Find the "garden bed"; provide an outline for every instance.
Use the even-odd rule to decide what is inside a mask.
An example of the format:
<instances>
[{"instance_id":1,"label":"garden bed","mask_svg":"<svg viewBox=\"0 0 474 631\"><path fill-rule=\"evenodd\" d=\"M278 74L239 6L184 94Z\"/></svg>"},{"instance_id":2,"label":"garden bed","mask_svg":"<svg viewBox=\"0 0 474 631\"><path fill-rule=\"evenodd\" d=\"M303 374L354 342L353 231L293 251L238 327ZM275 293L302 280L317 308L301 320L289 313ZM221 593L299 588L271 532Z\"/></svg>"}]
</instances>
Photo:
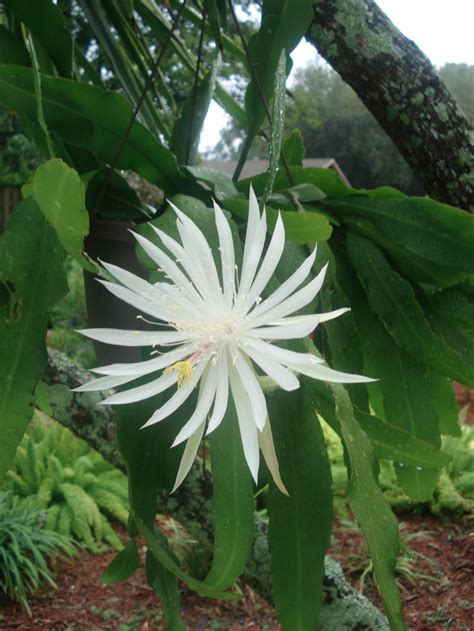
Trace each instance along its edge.
<instances>
[{"instance_id":1,"label":"garden bed","mask_svg":"<svg viewBox=\"0 0 474 631\"><path fill-rule=\"evenodd\" d=\"M3 603L0 629L21 631L78 630L157 631L165 628L154 594L146 583L142 569L126 581L114 586L105 586L100 583L100 577L114 555L110 552L99 556L83 553L74 560L61 560L56 562L55 574L58 590L31 600L32 618L12 603ZM408 628L412 631L470 631L474 610L474 540L469 535L469 519L437 519L431 516L406 515L402 519L404 536L410 538L410 547L417 555L399 577ZM243 586L244 599L234 602L205 601L185 590L182 595L183 616L191 631L223 630L274 631L279 629L273 608L247 586ZM369 560L360 537L349 525L337 523L331 554L341 562L348 578L355 587L359 587L361 575ZM380 599L369 573L364 582L364 592L380 607Z\"/></svg>"}]
</instances>

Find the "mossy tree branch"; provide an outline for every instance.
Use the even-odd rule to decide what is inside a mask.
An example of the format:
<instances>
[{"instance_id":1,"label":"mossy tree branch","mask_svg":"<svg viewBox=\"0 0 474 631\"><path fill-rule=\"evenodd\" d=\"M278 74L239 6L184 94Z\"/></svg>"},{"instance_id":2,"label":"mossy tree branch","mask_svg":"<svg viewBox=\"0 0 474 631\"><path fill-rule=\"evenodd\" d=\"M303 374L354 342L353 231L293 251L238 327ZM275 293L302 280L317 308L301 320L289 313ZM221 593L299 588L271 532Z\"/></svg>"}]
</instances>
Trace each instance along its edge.
<instances>
[{"instance_id":1,"label":"mossy tree branch","mask_svg":"<svg viewBox=\"0 0 474 631\"><path fill-rule=\"evenodd\" d=\"M470 128L468 122L429 60L416 44L401 33L373 0L316 0L313 4L314 17L306 38L353 89L395 143L408 164L423 183L428 194L441 201L474 212L474 182L472 176L474 154Z\"/></svg>"}]
</instances>

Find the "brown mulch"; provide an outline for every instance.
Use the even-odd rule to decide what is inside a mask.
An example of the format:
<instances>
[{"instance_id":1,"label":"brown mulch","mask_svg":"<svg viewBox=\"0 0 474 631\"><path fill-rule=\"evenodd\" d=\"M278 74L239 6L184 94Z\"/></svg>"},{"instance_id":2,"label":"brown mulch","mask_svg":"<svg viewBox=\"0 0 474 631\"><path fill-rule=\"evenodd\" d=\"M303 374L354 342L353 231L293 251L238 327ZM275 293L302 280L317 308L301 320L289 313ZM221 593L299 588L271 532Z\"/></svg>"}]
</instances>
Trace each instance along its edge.
<instances>
[{"instance_id":1,"label":"brown mulch","mask_svg":"<svg viewBox=\"0 0 474 631\"><path fill-rule=\"evenodd\" d=\"M437 519L431 515L409 515L399 517L402 542L406 541L413 553L403 555L400 569L397 573L408 629L412 631L472 631L474 627L474 538L472 532L472 518ZM335 528L335 537L330 553L343 565L347 577L355 588L361 589L361 576L368 563L366 547L360 534L353 529L351 524L341 525ZM382 609L382 601L369 571L364 581L364 592L375 605Z\"/></svg>"},{"instance_id":2,"label":"brown mulch","mask_svg":"<svg viewBox=\"0 0 474 631\"><path fill-rule=\"evenodd\" d=\"M0 603L0 629L7 631L101 631L106 630L129 631L156 631L164 629L164 622L155 597L147 585L141 569L131 578L115 586L101 585L99 578L115 554L111 552L100 556L83 553L76 560L59 560L55 572L58 590L31 600L32 618L13 603ZM416 532L422 534L409 542L410 548L419 554L399 577L407 624L410 631L469 631L474 628L474 537L468 535L469 519L442 520L427 516L409 515L401 519L403 537ZM191 631L278 631L274 609L247 586L243 586L244 599L228 602L206 600L184 590L182 595L183 617ZM350 525L336 524L331 554L341 562L350 581L355 587L360 588L360 578L368 560L361 537ZM364 593L381 608L380 597L369 573L364 582Z\"/></svg>"}]
</instances>

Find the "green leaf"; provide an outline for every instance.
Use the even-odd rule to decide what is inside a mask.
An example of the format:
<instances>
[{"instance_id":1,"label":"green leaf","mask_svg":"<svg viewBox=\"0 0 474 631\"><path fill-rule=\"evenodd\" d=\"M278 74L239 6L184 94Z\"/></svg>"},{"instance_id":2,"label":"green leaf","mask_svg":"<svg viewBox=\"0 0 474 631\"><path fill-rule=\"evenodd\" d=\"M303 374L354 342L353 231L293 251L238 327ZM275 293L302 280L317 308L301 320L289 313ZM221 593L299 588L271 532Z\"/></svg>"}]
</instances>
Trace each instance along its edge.
<instances>
[{"instance_id":1,"label":"green leaf","mask_svg":"<svg viewBox=\"0 0 474 631\"><path fill-rule=\"evenodd\" d=\"M462 434L458 419L459 415L456 398L453 390L453 386L451 381L433 373L432 378L435 404L434 404L438 414L438 421L440 433L455 436L459 436Z\"/></svg>"},{"instance_id":2,"label":"green leaf","mask_svg":"<svg viewBox=\"0 0 474 631\"><path fill-rule=\"evenodd\" d=\"M324 558L330 543L332 516L331 472L323 433L303 388L296 392L286 393L280 391L268 396L269 416L283 482L290 496L283 495L271 482L268 500L269 530L268 535L270 549L273 592L279 620L284 631L306 631L318 628L318 621L322 600L322 582L324 574Z\"/></svg>"},{"instance_id":3,"label":"green leaf","mask_svg":"<svg viewBox=\"0 0 474 631\"><path fill-rule=\"evenodd\" d=\"M262 93L268 104L274 92L275 76L281 53L285 50L287 61L287 72L291 67L290 54L306 32L312 18L312 0L267 0L263 3L260 29L248 42L249 55L253 66L253 71L245 96L245 109L247 114L248 124L247 135L239 161L238 169L242 167L245 162L249 149L265 117L265 108L262 102Z\"/></svg>"},{"instance_id":4,"label":"green leaf","mask_svg":"<svg viewBox=\"0 0 474 631\"><path fill-rule=\"evenodd\" d=\"M119 94L104 90L96 86L88 85L56 77L49 77L42 75L43 106L48 127L65 143L95 152L102 163L113 163L132 116L132 109L126 100ZM147 180L159 186L169 194L181 188L186 182L179 170L174 156L147 130L140 123L135 122L117 162L117 168L133 170ZM18 66L0 65L0 101L18 113L22 119L31 125L36 119L36 100L31 69Z\"/></svg>"},{"instance_id":5,"label":"green leaf","mask_svg":"<svg viewBox=\"0 0 474 631\"><path fill-rule=\"evenodd\" d=\"M128 578L134 574L140 563L140 557L135 539L131 538L124 549L119 552L109 564L101 577L101 582L107 585L114 585L119 582Z\"/></svg>"},{"instance_id":6,"label":"green leaf","mask_svg":"<svg viewBox=\"0 0 474 631\"><path fill-rule=\"evenodd\" d=\"M302 168L305 151L303 139L301 131L298 129L293 129L286 137L283 144L283 152L288 164L291 166L298 166Z\"/></svg>"},{"instance_id":7,"label":"green leaf","mask_svg":"<svg viewBox=\"0 0 474 631\"><path fill-rule=\"evenodd\" d=\"M275 74L275 84L272 107L271 134L269 148L269 165L267 173L267 179L263 199L267 200L273 189L277 171L279 166L283 136L285 119L286 77L286 58L285 51L282 50Z\"/></svg>"},{"instance_id":8,"label":"green leaf","mask_svg":"<svg viewBox=\"0 0 474 631\"><path fill-rule=\"evenodd\" d=\"M192 174L197 180L206 183L214 193L218 200L222 200L228 197L237 197L239 194L230 175L221 170L207 167L186 167L186 170Z\"/></svg>"},{"instance_id":9,"label":"green leaf","mask_svg":"<svg viewBox=\"0 0 474 631\"><path fill-rule=\"evenodd\" d=\"M32 3L28 0L5 0L5 4L12 12L29 30L41 44L61 74L68 77L72 76L73 60L73 44L72 37L66 26L61 10L50 0L36 0Z\"/></svg>"},{"instance_id":10,"label":"green leaf","mask_svg":"<svg viewBox=\"0 0 474 631\"><path fill-rule=\"evenodd\" d=\"M220 17L220 11L217 5L216 0L204 0L203 5L203 10L207 16L207 20L210 24L213 37L216 44L220 51L223 52L223 43L221 34ZM224 10L225 12L225 5Z\"/></svg>"},{"instance_id":11,"label":"green leaf","mask_svg":"<svg viewBox=\"0 0 474 631\"><path fill-rule=\"evenodd\" d=\"M28 52L24 45L9 31L4 26L0 24L0 63L24 65L25 66L31 66L31 61Z\"/></svg>"},{"instance_id":12,"label":"green leaf","mask_svg":"<svg viewBox=\"0 0 474 631\"><path fill-rule=\"evenodd\" d=\"M398 347L374 313L368 308L367 299L357 278L351 269L348 261L340 250L337 256L337 274L339 281L350 301L353 315L363 343L363 349L366 368L366 373L379 379L379 383L367 385L372 405L380 416L384 416L388 422L408 432L414 437L433 444L435 448L440 446L437 409L434 404L434 382L432 374L425 366ZM411 497L425 501L431 497L439 472L431 470L420 470L420 463L414 467L401 467L397 465L397 474L404 489ZM347 242L352 243L352 238L348 234ZM375 391L377 399L372 398ZM381 399L377 397L380 391ZM407 464L402 459L401 464Z\"/></svg>"},{"instance_id":13,"label":"green leaf","mask_svg":"<svg viewBox=\"0 0 474 631\"><path fill-rule=\"evenodd\" d=\"M466 357L450 347L432 330L418 301L413 287L391 266L379 248L372 242L349 232L346 240L349 255L358 275L363 280L370 306L383 322L387 330L399 346L416 360L423 362L439 373L474 387L474 368L472 364L472 358Z\"/></svg>"},{"instance_id":14,"label":"green leaf","mask_svg":"<svg viewBox=\"0 0 474 631\"><path fill-rule=\"evenodd\" d=\"M36 385L34 393L35 402L35 406L45 414L53 418L53 412L50 401L48 387L44 381L39 381Z\"/></svg>"},{"instance_id":15,"label":"green leaf","mask_svg":"<svg viewBox=\"0 0 474 631\"><path fill-rule=\"evenodd\" d=\"M232 586L241 574L250 554L254 530L254 503L251 476L244 458L237 418L233 404L231 403L220 426L209 437L213 482L214 550L212 566L205 580L205 585L214 590L223 590Z\"/></svg>"},{"instance_id":16,"label":"green leaf","mask_svg":"<svg viewBox=\"0 0 474 631\"><path fill-rule=\"evenodd\" d=\"M0 479L11 464L18 444L33 413L34 391L36 383L40 380L47 363L45 340L50 308L67 292L67 286L62 266L63 252L54 232L47 223L33 199L26 199L16 208L10 217L5 233L0 239L0 284L8 298L0 309L0 403Z\"/></svg>"},{"instance_id":17,"label":"green leaf","mask_svg":"<svg viewBox=\"0 0 474 631\"><path fill-rule=\"evenodd\" d=\"M160 600L167 626L167 631L186 631L188 627L186 626L181 617L181 610L179 593L177 579L175 575L164 567L148 549L146 557L146 562L145 566L147 581ZM154 534L159 540L164 549L171 553L170 548L165 536L156 528Z\"/></svg>"},{"instance_id":18,"label":"green leaf","mask_svg":"<svg viewBox=\"0 0 474 631\"><path fill-rule=\"evenodd\" d=\"M405 631L406 627L404 623L399 591L394 576L396 561L400 545L397 521L373 476L373 452L368 438L360 428L354 416L349 396L343 386L336 384L331 384L342 435L347 452L349 463L348 499L355 516L367 542L374 568L376 579L381 592L390 626L392 631Z\"/></svg>"},{"instance_id":19,"label":"green leaf","mask_svg":"<svg viewBox=\"0 0 474 631\"><path fill-rule=\"evenodd\" d=\"M89 216L85 207L85 187L76 171L59 159L52 159L38 167L27 189L34 199L50 224L55 230L59 240L65 250L69 254L85 269L93 272L96 268L83 256L84 238L89 234Z\"/></svg>"},{"instance_id":20,"label":"green leaf","mask_svg":"<svg viewBox=\"0 0 474 631\"><path fill-rule=\"evenodd\" d=\"M371 199L364 197L353 197L342 200L324 200L324 206L334 212L340 221L374 241L387 251L406 276L414 281L432 283L441 287L450 286L467 279L468 275L474 274L474 216L428 198L378 199Z\"/></svg>"},{"instance_id":21,"label":"green leaf","mask_svg":"<svg viewBox=\"0 0 474 631\"><path fill-rule=\"evenodd\" d=\"M269 199L272 203L284 206L291 204L298 209L301 209L301 203L319 201L325 198L326 196L321 190L312 184L308 183L306 184L299 184L293 187L287 189L283 189L270 195Z\"/></svg>"},{"instance_id":22,"label":"green leaf","mask_svg":"<svg viewBox=\"0 0 474 631\"><path fill-rule=\"evenodd\" d=\"M199 144L202 128L213 97L216 81L217 72L220 66L221 61L219 56L213 64L212 70L208 73L202 81L196 88L193 85L186 99L180 116L175 122L171 138L171 150L177 157L180 163L193 165L197 164L199 155Z\"/></svg>"},{"instance_id":23,"label":"green leaf","mask_svg":"<svg viewBox=\"0 0 474 631\"><path fill-rule=\"evenodd\" d=\"M323 215L308 212L300 213L285 210L279 211L268 206L266 208L268 230L273 230L279 213L281 215L285 229L286 238L299 244L313 244L317 241L325 241L331 236L332 228L327 218ZM244 199L223 199L223 206L239 218L246 219L248 214L248 201Z\"/></svg>"}]
</instances>

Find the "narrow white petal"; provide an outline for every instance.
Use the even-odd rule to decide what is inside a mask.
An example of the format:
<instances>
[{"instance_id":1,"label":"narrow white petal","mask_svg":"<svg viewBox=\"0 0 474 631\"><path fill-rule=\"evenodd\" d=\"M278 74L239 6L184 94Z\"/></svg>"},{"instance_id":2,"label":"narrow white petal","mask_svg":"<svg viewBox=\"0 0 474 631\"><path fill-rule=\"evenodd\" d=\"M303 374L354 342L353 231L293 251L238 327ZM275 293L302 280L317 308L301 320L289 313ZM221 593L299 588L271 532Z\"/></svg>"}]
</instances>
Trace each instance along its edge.
<instances>
[{"instance_id":1,"label":"narrow white petal","mask_svg":"<svg viewBox=\"0 0 474 631\"><path fill-rule=\"evenodd\" d=\"M301 363L287 364L288 367L304 375L311 377L315 379L337 383L369 383L377 380L365 376L341 372L330 368L322 364L316 364L312 362L303 362Z\"/></svg>"},{"instance_id":2,"label":"narrow white petal","mask_svg":"<svg viewBox=\"0 0 474 631\"><path fill-rule=\"evenodd\" d=\"M143 376L164 368L182 359L193 352L197 346L194 345L185 345L176 348L166 353L145 361L130 363L117 363L92 369L92 372L99 374L107 375L124 376L128 375L133 376Z\"/></svg>"},{"instance_id":3,"label":"narrow white petal","mask_svg":"<svg viewBox=\"0 0 474 631\"><path fill-rule=\"evenodd\" d=\"M226 307L229 308L232 304L233 297L235 292L235 253L231 229L227 220L223 212L218 205L214 201L215 220L218 233L220 248L222 271L222 279L224 299Z\"/></svg>"},{"instance_id":4,"label":"narrow white petal","mask_svg":"<svg viewBox=\"0 0 474 631\"><path fill-rule=\"evenodd\" d=\"M292 391L299 388L299 382L297 377L289 370L280 363L268 356L247 345L242 349L276 384L286 391Z\"/></svg>"},{"instance_id":5,"label":"narrow white petal","mask_svg":"<svg viewBox=\"0 0 474 631\"><path fill-rule=\"evenodd\" d=\"M80 386L71 390L74 392L87 392L103 390L110 389L124 384L136 378L135 376L125 376L109 376L101 378L96 379Z\"/></svg>"},{"instance_id":6,"label":"narrow white petal","mask_svg":"<svg viewBox=\"0 0 474 631\"><path fill-rule=\"evenodd\" d=\"M215 366L209 366L203 375L201 382L200 390L196 407L194 412L191 417L186 423L178 434L171 447L173 447L181 443L192 435L206 419L212 405L216 391L216 386L217 374Z\"/></svg>"},{"instance_id":7,"label":"narrow white petal","mask_svg":"<svg viewBox=\"0 0 474 631\"><path fill-rule=\"evenodd\" d=\"M148 293L152 296L159 298L159 293L155 287L151 283L128 271L115 265L102 261L101 260L101 265L118 281L133 291L139 294L144 293Z\"/></svg>"},{"instance_id":8,"label":"narrow white petal","mask_svg":"<svg viewBox=\"0 0 474 631\"><path fill-rule=\"evenodd\" d=\"M338 317L350 311L350 308L339 308L339 309L329 312L321 313L317 314L319 318L319 322L321 323L329 321Z\"/></svg>"},{"instance_id":9,"label":"narrow white petal","mask_svg":"<svg viewBox=\"0 0 474 631\"><path fill-rule=\"evenodd\" d=\"M261 450L268 468L277 487L282 493L288 496L289 494L281 478L278 461L275 448L270 423L271 422L267 421L262 431L258 433L258 437Z\"/></svg>"},{"instance_id":10,"label":"narrow white petal","mask_svg":"<svg viewBox=\"0 0 474 631\"><path fill-rule=\"evenodd\" d=\"M302 362L306 362L317 365L323 363L323 360L309 353L302 353L284 349L256 338L243 337L242 342L246 351L249 347L258 351L268 357L285 365L293 364Z\"/></svg>"},{"instance_id":11,"label":"narrow white petal","mask_svg":"<svg viewBox=\"0 0 474 631\"><path fill-rule=\"evenodd\" d=\"M113 345L130 347L143 346L162 346L180 343L189 341L189 335L175 331L145 331L99 328L90 328L76 331L83 335L97 341L104 343Z\"/></svg>"},{"instance_id":12,"label":"narrow white petal","mask_svg":"<svg viewBox=\"0 0 474 631\"><path fill-rule=\"evenodd\" d=\"M257 483L258 479L259 458L258 431L253 419L249 400L238 374L233 366L229 363L229 380L233 398L235 403L242 443L245 457L253 478Z\"/></svg>"},{"instance_id":13,"label":"narrow white petal","mask_svg":"<svg viewBox=\"0 0 474 631\"><path fill-rule=\"evenodd\" d=\"M198 309L204 306L203 304L202 297L196 290L192 283L169 256L161 250L153 243L138 233L132 233L137 241L148 255L164 272L175 284L183 290L188 298ZM174 243L177 247L181 248L181 246L167 235L166 236L168 243ZM161 236L162 233L153 226L151 227Z\"/></svg>"},{"instance_id":14,"label":"narrow white petal","mask_svg":"<svg viewBox=\"0 0 474 631\"><path fill-rule=\"evenodd\" d=\"M259 221L257 228L253 236L253 240L249 243L245 242L244 252L239 289L239 295L243 297L248 295L252 284L255 278L256 272L261 259L265 242L267 230L266 217L265 209Z\"/></svg>"},{"instance_id":15,"label":"narrow white petal","mask_svg":"<svg viewBox=\"0 0 474 631\"><path fill-rule=\"evenodd\" d=\"M209 420L206 434L209 434L219 426L226 412L228 403L229 389L228 370L226 353L223 353L216 365L217 374L216 395L212 414Z\"/></svg>"},{"instance_id":16,"label":"narrow white petal","mask_svg":"<svg viewBox=\"0 0 474 631\"><path fill-rule=\"evenodd\" d=\"M253 327L268 323L272 321L286 316L302 308L311 302L320 290L323 284L327 268L327 263L322 269L315 279L278 304L255 317L251 321L251 326ZM259 308L258 306L253 313L255 313ZM248 317L251 318L252 314ZM260 306L263 306L263 302Z\"/></svg>"},{"instance_id":17,"label":"narrow white petal","mask_svg":"<svg viewBox=\"0 0 474 631\"><path fill-rule=\"evenodd\" d=\"M102 405L119 405L137 402L154 396L164 391L176 383L177 379L177 373L173 371L169 373L161 375L160 377L148 383L113 395L102 401Z\"/></svg>"},{"instance_id":18,"label":"narrow white petal","mask_svg":"<svg viewBox=\"0 0 474 631\"><path fill-rule=\"evenodd\" d=\"M300 339L309 335L316 327L319 321L319 315L308 315L304 320L300 317L297 321L286 324L281 324L274 326L249 329L245 331L245 336L255 337L263 339L278 339L282 340L287 339Z\"/></svg>"},{"instance_id":19,"label":"narrow white petal","mask_svg":"<svg viewBox=\"0 0 474 631\"><path fill-rule=\"evenodd\" d=\"M151 295L146 296L143 294L140 295L121 285L100 279L96 279L101 284L116 297L130 305L136 309L161 321L168 322L169 317L167 308L164 307L163 303L160 304L157 299L152 298Z\"/></svg>"},{"instance_id":20,"label":"narrow white petal","mask_svg":"<svg viewBox=\"0 0 474 631\"><path fill-rule=\"evenodd\" d=\"M209 359L204 360L194 368L191 378L180 387L176 391L166 403L158 409L142 427L146 427L154 424L166 418L182 405L189 397L192 393L202 374L209 360Z\"/></svg>"},{"instance_id":21,"label":"narrow white petal","mask_svg":"<svg viewBox=\"0 0 474 631\"><path fill-rule=\"evenodd\" d=\"M232 355L235 352L233 359L235 366L237 372L247 393L251 407L255 424L261 430L266 422L267 414L267 407L265 397L254 370L244 358L237 348L232 350Z\"/></svg>"},{"instance_id":22,"label":"narrow white petal","mask_svg":"<svg viewBox=\"0 0 474 631\"><path fill-rule=\"evenodd\" d=\"M187 441L180 464L176 479L171 493L175 492L187 475L193 464L196 457L203 434L205 426L205 422L203 422L193 435Z\"/></svg>"},{"instance_id":23,"label":"narrow white petal","mask_svg":"<svg viewBox=\"0 0 474 631\"><path fill-rule=\"evenodd\" d=\"M254 326L254 320L259 316L265 313L280 303L288 296L298 288L308 276L314 263L316 255L316 247L313 251L301 265L287 280L282 283L278 289L262 302L250 313L245 317L245 323Z\"/></svg>"},{"instance_id":24,"label":"narrow white petal","mask_svg":"<svg viewBox=\"0 0 474 631\"><path fill-rule=\"evenodd\" d=\"M285 242L285 234L283 221L279 212L274 231L269 245L261 266L256 276L249 293L249 303L253 303L264 289L273 275L283 253Z\"/></svg>"}]
</instances>

